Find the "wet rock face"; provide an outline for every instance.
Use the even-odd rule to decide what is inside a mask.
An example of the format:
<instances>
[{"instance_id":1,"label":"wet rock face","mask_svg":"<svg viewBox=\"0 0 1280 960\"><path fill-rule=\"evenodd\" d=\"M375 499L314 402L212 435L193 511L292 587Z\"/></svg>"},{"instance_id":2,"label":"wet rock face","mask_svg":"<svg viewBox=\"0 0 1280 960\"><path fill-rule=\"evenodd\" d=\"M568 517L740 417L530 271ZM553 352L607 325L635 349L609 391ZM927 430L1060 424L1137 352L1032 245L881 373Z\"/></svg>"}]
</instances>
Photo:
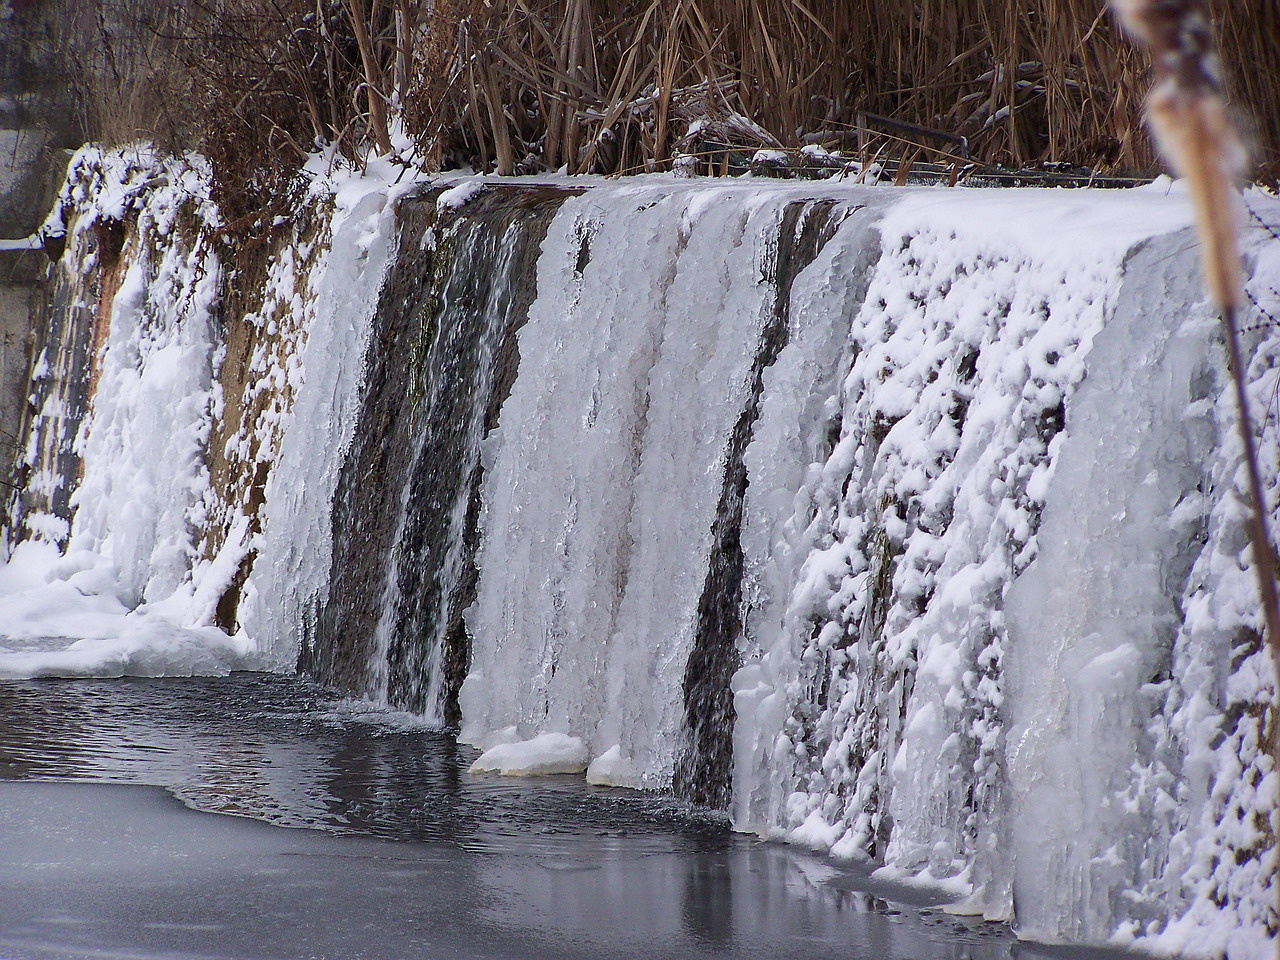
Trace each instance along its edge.
<instances>
[{"instance_id":1,"label":"wet rock face","mask_svg":"<svg viewBox=\"0 0 1280 960\"><path fill-rule=\"evenodd\" d=\"M222 413L213 423L206 453L212 491L199 549L201 557L211 560L227 548L241 552L236 572L218 602L215 624L232 635L240 628L245 586L257 559L257 548L235 546L240 523L250 538L262 533L267 484L275 467L297 389L300 359L315 312L315 282L329 237L326 205L303 207L293 220L252 236L236 237L223 253L236 267L227 280L219 312L223 358L218 375Z\"/></svg>"},{"instance_id":2,"label":"wet rock face","mask_svg":"<svg viewBox=\"0 0 1280 960\"><path fill-rule=\"evenodd\" d=\"M517 369L515 335L536 292L535 262L550 219L570 192L551 188L493 189L469 202L461 213L437 202L438 190L401 203L399 253L383 288L368 356L365 394L353 442L340 478L334 509L334 558L329 600L320 617L315 641L302 655L302 667L343 690L453 722L457 720L456 693L470 662L461 614L474 598L480 440L493 425Z\"/></svg>"}]
</instances>

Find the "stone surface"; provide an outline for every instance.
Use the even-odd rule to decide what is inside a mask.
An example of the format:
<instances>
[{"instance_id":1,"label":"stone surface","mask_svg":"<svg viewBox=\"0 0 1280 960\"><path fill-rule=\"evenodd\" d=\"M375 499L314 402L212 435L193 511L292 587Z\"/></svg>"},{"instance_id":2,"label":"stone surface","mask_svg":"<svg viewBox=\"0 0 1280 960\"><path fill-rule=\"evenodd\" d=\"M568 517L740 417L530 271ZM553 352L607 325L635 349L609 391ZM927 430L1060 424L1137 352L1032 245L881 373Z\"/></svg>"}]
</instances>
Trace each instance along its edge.
<instances>
[{"instance_id":1,"label":"stone surface","mask_svg":"<svg viewBox=\"0 0 1280 960\"><path fill-rule=\"evenodd\" d=\"M45 41L52 36L51 25L67 14L68 0L51 0L45 3L0 4L0 297L0 526L4 520L5 487L14 481L15 455L19 452L30 358L28 346L52 289L45 283L47 260L42 251L3 250L4 241L28 237L40 227L56 197L68 157L66 149L82 141L67 96L68 87L57 62L57 45Z\"/></svg>"}]
</instances>

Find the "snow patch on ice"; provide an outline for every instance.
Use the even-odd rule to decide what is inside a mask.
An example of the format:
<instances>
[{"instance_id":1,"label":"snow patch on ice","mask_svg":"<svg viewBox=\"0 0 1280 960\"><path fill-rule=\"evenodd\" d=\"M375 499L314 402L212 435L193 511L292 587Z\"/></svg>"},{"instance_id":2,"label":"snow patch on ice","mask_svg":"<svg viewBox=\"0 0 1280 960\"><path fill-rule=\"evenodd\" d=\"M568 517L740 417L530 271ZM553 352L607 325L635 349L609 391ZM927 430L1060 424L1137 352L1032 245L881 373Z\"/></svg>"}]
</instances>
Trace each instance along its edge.
<instances>
[{"instance_id":1,"label":"snow patch on ice","mask_svg":"<svg viewBox=\"0 0 1280 960\"><path fill-rule=\"evenodd\" d=\"M634 764L622 754L621 746L616 744L592 760L586 771L587 782L594 785L626 787L638 787L641 783Z\"/></svg>"},{"instance_id":2,"label":"snow patch on ice","mask_svg":"<svg viewBox=\"0 0 1280 960\"><path fill-rule=\"evenodd\" d=\"M469 768L471 773L496 773L506 776L534 776L558 774L581 774L587 769L589 756L585 742L579 738L557 733L547 733L522 741L497 745L483 753Z\"/></svg>"}]
</instances>

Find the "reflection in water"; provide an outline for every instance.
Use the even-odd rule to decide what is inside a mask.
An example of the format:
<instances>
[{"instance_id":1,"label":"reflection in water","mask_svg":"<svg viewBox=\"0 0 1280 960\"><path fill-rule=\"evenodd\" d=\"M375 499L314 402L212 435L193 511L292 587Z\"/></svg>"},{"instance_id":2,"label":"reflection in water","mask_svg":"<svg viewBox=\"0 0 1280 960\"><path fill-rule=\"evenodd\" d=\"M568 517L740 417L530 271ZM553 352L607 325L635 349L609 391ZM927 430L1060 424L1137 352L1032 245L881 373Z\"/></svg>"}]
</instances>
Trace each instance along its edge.
<instances>
[{"instance_id":1,"label":"reflection in water","mask_svg":"<svg viewBox=\"0 0 1280 960\"><path fill-rule=\"evenodd\" d=\"M548 778L536 782L466 774L476 752L458 745L452 735L422 726L411 717L374 711L348 701L336 701L303 679L242 673L228 678L84 680L42 680L0 683L0 777L162 785L195 809L250 816L278 824L397 839L453 842L472 851L553 850L566 844L604 856L636 855L730 835L724 820L670 799L618 789L590 787L577 778Z\"/></svg>"},{"instance_id":2,"label":"reflection in water","mask_svg":"<svg viewBox=\"0 0 1280 960\"><path fill-rule=\"evenodd\" d=\"M686 931L690 936L700 936L713 943L727 945L731 941L733 933L733 891L732 872L728 868L724 858L729 852L723 844L718 844L717 855L690 861L684 887L684 901L683 918Z\"/></svg>"},{"instance_id":3,"label":"reflection in water","mask_svg":"<svg viewBox=\"0 0 1280 960\"><path fill-rule=\"evenodd\" d=\"M667 797L588 785L579 777L512 779L468 775L475 752L412 718L329 698L320 688L296 678L241 673L225 679L42 680L0 683L0 779L145 784L165 787L192 808L348 835L419 843L389 849L361 895L384 905L421 904L419 887L440 893L437 864L447 864L449 897L466 903L467 923L517 938L536 936L559 956L642 956L825 957L926 960L1002 960L1050 955L1013 941L1006 928L891 903L905 895L800 850L732 834L725 819ZM326 872L295 884L332 882Z\"/></svg>"}]
</instances>

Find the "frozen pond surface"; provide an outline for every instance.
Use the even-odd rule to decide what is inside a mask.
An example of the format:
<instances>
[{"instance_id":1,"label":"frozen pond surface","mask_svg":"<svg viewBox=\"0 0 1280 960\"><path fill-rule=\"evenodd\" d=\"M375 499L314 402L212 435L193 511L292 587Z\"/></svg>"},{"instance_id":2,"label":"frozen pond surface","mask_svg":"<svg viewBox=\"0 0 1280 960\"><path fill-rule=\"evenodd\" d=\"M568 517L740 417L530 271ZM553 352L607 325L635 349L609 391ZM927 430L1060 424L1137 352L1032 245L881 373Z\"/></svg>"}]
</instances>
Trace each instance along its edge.
<instances>
[{"instance_id":1,"label":"frozen pond surface","mask_svg":"<svg viewBox=\"0 0 1280 960\"><path fill-rule=\"evenodd\" d=\"M7 958L635 958L753 957L861 960L985 960L1090 955L1016 944L1005 929L931 910L928 896L888 886L803 851L733 834L723 821L656 796L586 785L580 778L500 779L466 774L475 752L406 718L333 701L303 680L242 673L226 679L0 682L0 957Z\"/></svg>"}]
</instances>

